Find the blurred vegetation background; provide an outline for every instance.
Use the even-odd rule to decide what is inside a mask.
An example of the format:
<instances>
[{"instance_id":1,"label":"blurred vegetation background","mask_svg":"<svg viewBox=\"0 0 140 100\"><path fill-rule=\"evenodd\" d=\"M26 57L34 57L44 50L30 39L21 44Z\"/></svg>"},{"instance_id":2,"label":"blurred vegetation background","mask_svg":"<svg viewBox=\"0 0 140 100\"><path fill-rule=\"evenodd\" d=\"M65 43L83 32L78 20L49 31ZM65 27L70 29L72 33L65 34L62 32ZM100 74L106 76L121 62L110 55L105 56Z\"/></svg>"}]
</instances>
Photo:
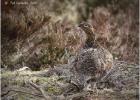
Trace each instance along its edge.
<instances>
[{"instance_id":1,"label":"blurred vegetation background","mask_svg":"<svg viewBox=\"0 0 140 100\"><path fill-rule=\"evenodd\" d=\"M2 36L1 40L2 46L1 44L2 59L1 64L5 67L12 70L23 67L25 65L29 67L33 70L39 70L51 66L53 67L56 64L63 64L68 63L68 59L72 56L76 54L76 53L80 48L83 44L86 38L84 33L77 28L77 26L80 22L85 21L89 22L95 27L97 35L97 41L106 48L112 53L115 59L123 60L129 62L138 63L139 57L139 0L15 0L17 1L11 0L2 0L2 32L1 36ZM18 4L21 3L28 3L29 4Z\"/></svg>"}]
</instances>

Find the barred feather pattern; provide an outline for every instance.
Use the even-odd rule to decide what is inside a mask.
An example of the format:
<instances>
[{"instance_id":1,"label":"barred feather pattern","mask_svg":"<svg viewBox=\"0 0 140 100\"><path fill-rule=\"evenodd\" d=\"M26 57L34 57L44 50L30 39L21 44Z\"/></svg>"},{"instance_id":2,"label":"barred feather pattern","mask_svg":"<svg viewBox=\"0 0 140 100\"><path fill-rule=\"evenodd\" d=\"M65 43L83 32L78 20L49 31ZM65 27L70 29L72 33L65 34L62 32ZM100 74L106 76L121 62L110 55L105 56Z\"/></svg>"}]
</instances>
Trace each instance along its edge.
<instances>
[{"instance_id":1,"label":"barred feather pattern","mask_svg":"<svg viewBox=\"0 0 140 100\"><path fill-rule=\"evenodd\" d=\"M73 61L73 66L72 68L73 72L86 75L86 76L97 77L95 78L99 77L97 78L104 76L104 74L110 70L113 64L113 58L111 54L105 49L101 47L96 47L98 48L93 48L83 49L77 56L74 62Z\"/></svg>"},{"instance_id":2,"label":"barred feather pattern","mask_svg":"<svg viewBox=\"0 0 140 100\"><path fill-rule=\"evenodd\" d=\"M83 45L83 49L79 52L75 58L75 59L72 64L71 71L73 73L74 77L73 79L76 79L78 84L81 83L85 84L83 83L85 82L89 79L94 78L96 82L97 81L98 81L112 68L113 64L113 57L111 53L106 49L100 45L101 44L96 43L95 39L95 35L91 28L92 28L92 26L86 23L82 23L79 25L87 35L87 40L84 46ZM90 43L90 47L89 45ZM88 41L89 40L91 41Z\"/></svg>"}]
</instances>

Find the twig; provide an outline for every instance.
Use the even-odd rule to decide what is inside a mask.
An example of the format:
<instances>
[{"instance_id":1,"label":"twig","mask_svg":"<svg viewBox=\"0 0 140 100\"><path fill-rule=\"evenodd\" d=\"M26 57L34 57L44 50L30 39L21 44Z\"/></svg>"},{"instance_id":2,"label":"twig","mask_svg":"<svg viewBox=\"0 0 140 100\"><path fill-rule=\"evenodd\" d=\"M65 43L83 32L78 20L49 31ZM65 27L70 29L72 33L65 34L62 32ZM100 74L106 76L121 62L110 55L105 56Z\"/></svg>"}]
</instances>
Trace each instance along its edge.
<instances>
[{"instance_id":1,"label":"twig","mask_svg":"<svg viewBox=\"0 0 140 100\"><path fill-rule=\"evenodd\" d=\"M70 100L76 97L85 96L89 93L88 92L84 92L78 93L65 97L62 95L54 96L50 96L46 95L44 91L38 86L34 83L33 82L29 83L40 92L43 94L39 95L41 94L35 94L30 92L26 92L28 91L22 90L25 88L20 88L14 87L10 88L7 92L3 94L3 96L7 95L9 92L13 91L14 92L18 92L26 94L35 96L43 98L46 100L58 100L56 99L61 100Z\"/></svg>"},{"instance_id":2,"label":"twig","mask_svg":"<svg viewBox=\"0 0 140 100\"><path fill-rule=\"evenodd\" d=\"M40 97L44 97L42 95L36 94L35 94L28 92L18 89L19 90L15 89L10 89L9 92L14 91L15 92L19 92L31 95Z\"/></svg>"},{"instance_id":3,"label":"twig","mask_svg":"<svg viewBox=\"0 0 140 100\"><path fill-rule=\"evenodd\" d=\"M29 80L30 85L39 91L43 96L46 100L52 100L50 96L47 96L42 88L36 84L30 81Z\"/></svg>"},{"instance_id":4,"label":"twig","mask_svg":"<svg viewBox=\"0 0 140 100\"><path fill-rule=\"evenodd\" d=\"M101 79L102 82L106 81L112 74L113 73L117 70L118 66L117 68L114 64L113 66L106 75L102 78Z\"/></svg>"},{"instance_id":5,"label":"twig","mask_svg":"<svg viewBox=\"0 0 140 100\"><path fill-rule=\"evenodd\" d=\"M6 94L7 96L10 91L9 90L1 94L1 97L4 97Z\"/></svg>"}]
</instances>

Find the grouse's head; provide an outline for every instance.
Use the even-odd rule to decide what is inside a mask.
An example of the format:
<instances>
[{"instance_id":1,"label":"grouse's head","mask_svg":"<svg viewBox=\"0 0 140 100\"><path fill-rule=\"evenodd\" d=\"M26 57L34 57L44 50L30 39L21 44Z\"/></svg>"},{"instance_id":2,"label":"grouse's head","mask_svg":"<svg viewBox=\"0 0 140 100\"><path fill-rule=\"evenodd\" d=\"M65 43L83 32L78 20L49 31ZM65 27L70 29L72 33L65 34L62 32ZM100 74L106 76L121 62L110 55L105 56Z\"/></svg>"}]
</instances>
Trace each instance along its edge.
<instances>
[{"instance_id":1,"label":"grouse's head","mask_svg":"<svg viewBox=\"0 0 140 100\"><path fill-rule=\"evenodd\" d=\"M93 35L95 29L92 27L93 26L86 22L81 22L79 25L79 26L85 33L89 35Z\"/></svg>"},{"instance_id":2,"label":"grouse's head","mask_svg":"<svg viewBox=\"0 0 140 100\"><path fill-rule=\"evenodd\" d=\"M87 37L86 42L86 46L88 43L88 45L92 45L95 44L96 39L96 35L95 32L94 34L95 30L92 26L91 24L90 26L90 24L86 22L83 22L79 24L79 27L85 32ZM89 47L90 47L91 46L89 46Z\"/></svg>"}]
</instances>

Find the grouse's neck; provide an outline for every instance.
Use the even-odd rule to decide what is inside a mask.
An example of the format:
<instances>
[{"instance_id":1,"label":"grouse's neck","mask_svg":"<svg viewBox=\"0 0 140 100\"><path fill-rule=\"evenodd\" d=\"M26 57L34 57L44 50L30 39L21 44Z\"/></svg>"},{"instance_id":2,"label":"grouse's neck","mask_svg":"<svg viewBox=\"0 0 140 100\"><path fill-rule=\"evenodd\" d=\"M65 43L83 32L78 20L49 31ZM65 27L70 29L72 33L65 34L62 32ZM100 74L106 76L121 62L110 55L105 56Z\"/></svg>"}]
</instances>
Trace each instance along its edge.
<instances>
[{"instance_id":1,"label":"grouse's neck","mask_svg":"<svg viewBox=\"0 0 140 100\"><path fill-rule=\"evenodd\" d=\"M91 33L90 31L90 33L85 34L87 35L87 38L85 42L85 48L97 47L96 46L95 36L92 31Z\"/></svg>"}]
</instances>

